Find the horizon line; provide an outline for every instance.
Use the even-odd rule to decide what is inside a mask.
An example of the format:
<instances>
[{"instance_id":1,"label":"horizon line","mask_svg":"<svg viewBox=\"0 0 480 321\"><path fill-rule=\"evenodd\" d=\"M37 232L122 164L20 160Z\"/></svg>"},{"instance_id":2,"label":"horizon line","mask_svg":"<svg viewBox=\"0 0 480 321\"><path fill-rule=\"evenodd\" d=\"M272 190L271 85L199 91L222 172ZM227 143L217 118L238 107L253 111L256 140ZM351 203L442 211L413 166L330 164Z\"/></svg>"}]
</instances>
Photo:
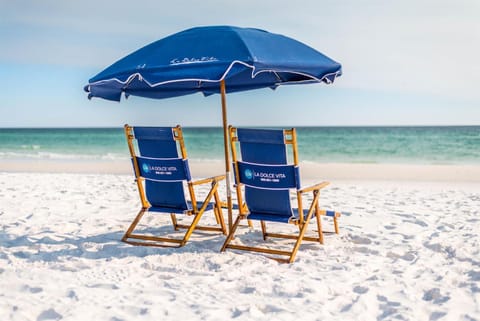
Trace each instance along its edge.
<instances>
[{"instance_id":1,"label":"horizon line","mask_svg":"<svg viewBox=\"0 0 480 321\"><path fill-rule=\"evenodd\" d=\"M344 128L410 128L419 127L423 128L434 127L480 127L480 124L448 125L442 124L444 125L292 125L276 125L272 126L264 125L241 125L235 127L270 128ZM0 130L7 129L123 129L123 126L50 126L12 126L5 127L0 127ZM182 128L223 128L223 126L201 125L185 126L181 125ZM157 126L147 125L135 125L141 127L173 127L177 125L167 126L161 125Z\"/></svg>"}]
</instances>

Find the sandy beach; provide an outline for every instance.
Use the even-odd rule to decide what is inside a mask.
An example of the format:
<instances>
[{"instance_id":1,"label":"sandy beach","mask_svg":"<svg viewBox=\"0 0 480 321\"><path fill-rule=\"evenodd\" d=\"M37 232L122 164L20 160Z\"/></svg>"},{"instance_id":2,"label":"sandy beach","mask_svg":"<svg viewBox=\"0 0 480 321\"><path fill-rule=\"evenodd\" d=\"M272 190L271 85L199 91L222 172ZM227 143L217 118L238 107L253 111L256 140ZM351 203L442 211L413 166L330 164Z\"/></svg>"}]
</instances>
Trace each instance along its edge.
<instances>
[{"instance_id":1,"label":"sandy beach","mask_svg":"<svg viewBox=\"0 0 480 321\"><path fill-rule=\"evenodd\" d=\"M317 178L323 180L383 180L406 181L447 182L469 182L476 183L480 182L480 166L468 164L462 165L452 165L398 164L332 163L323 163L301 162L301 169L302 178L307 181ZM80 161L52 160L25 160L17 159L13 160L3 159L0 165L0 172L19 172L62 173L107 174L131 175L132 169L130 160L103 161L85 160ZM224 172L224 162L219 160L211 161L201 161L189 160L192 173L200 177L209 177Z\"/></svg>"},{"instance_id":2,"label":"sandy beach","mask_svg":"<svg viewBox=\"0 0 480 321\"><path fill-rule=\"evenodd\" d=\"M314 182L314 178L330 180L332 184L324 190L321 199L322 208L339 210L345 213L340 219L340 235L328 234L324 245L304 242L294 264L281 264L258 253L219 252L225 236L216 234L194 233L189 243L181 249L136 247L120 242L123 233L139 208L138 194L128 164L105 164L102 171L87 164L43 162L34 166L30 163L2 162L0 172L0 217L2 228L0 235L0 312L4 320L259 320L394 320L480 320L480 180L478 166L365 165L329 164L321 165L323 172L306 164L304 186ZM253 230L243 227L237 239L241 242L260 240L259 226ZM191 164L198 177L209 176L212 166ZM151 228L167 222L163 217L151 217L145 221ZM202 220L208 224L214 221L213 215L207 213ZM158 231L169 233L169 226L162 224ZM331 222L324 218L325 229L332 230ZM278 226L279 230L288 231L290 227ZM285 245L277 240L276 245Z\"/></svg>"},{"instance_id":3,"label":"sandy beach","mask_svg":"<svg viewBox=\"0 0 480 321\"><path fill-rule=\"evenodd\" d=\"M359 1L240 1L80 1L1 1L0 93L0 287L0 321L480 321L480 63L480 1ZM224 155L235 153L237 140L243 145L237 151L242 160L251 163L238 173L264 184L288 184L291 167L284 172L280 129L287 129L283 138L288 164L299 164L302 188L328 181L319 198L320 210L340 212L338 235L331 217L321 217L325 243L303 241L292 264L283 263L271 254L220 249L228 236L197 229L182 248L136 246L120 241L142 207L132 167L132 149L142 154L141 175L178 177L184 172L177 161L172 140L178 141L177 152L188 152L189 171L194 180L225 174ZM232 245L268 248L281 255L294 247L295 240L273 236L299 233L298 225L267 222L268 237L264 241L261 222L241 222ZM181 239L186 231L174 231L170 214L146 213L134 234ZM206 212L197 226L217 226L220 221L217 213ZM148 191L153 203L164 201L159 183ZM222 205L227 201L227 181L233 185L233 177L218 184ZM195 186L197 200L204 201L212 185ZM314 219L305 236L312 240L320 227ZM194 217L177 215L178 226L190 225ZM304 210L319 195L303 194ZM267 172L256 165L262 158L273 164ZM264 194L261 205L281 206ZM224 221L230 222L227 208L223 210ZM292 190L292 204L299 204Z\"/></svg>"}]
</instances>

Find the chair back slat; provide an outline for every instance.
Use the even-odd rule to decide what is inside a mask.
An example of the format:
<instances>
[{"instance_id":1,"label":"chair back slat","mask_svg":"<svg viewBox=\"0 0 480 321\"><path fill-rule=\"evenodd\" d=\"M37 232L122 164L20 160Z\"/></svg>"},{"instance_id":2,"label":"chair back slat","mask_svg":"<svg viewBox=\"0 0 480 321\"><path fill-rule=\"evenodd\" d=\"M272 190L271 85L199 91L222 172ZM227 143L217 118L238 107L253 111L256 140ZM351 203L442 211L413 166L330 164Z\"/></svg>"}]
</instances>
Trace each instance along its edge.
<instances>
[{"instance_id":1,"label":"chair back slat","mask_svg":"<svg viewBox=\"0 0 480 321\"><path fill-rule=\"evenodd\" d=\"M293 165L288 165L287 160L287 150L285 142L285 135L283 130L271 130L238 128L237 133L238 141L240 146L241 162L237 162L239 174L240 183L245 185L245 201L250 212L261 213L287 217L291 217L293 213L290 198L290 193L288 189L297 187L296 180L296 176L297 172Z\"/></svg>"},{"instance_id":2,"label":"chair back slat","mask_svg":"<svg viewBox=\"0 0 480 321\"><path fill-rule=\"evenodd\" d=\"M145 194L148 201L153 207L168 207L188 210L188 203L185 196L184 181L191 181L186 160L179 156L177 142L172 127L133 127L134 136L137 142L139 155L134 156L137 161L141 177L145 178Z\"/></svg>"},{"instance_id":3,"label":"chair back slat","mask_svg":"<svg viewBox=\"0 0 480 321\"><path fill-rule=\"evenodd\" d=\"M136 157L138 165L139 165L140 175L146 179L155 181L174 182L180 182L186 180L190 180L189 173L187 169L188 165L186 161L178 158L176 159L162 159L154 158Z\"/></svg>"},{"instance_id":4,"label":"chair back slat","mask_svg":"<svg viewBox=\"0 0 480 321\"><path fill-rule=\"evenodd\" d=\"M287 159L286 146L284 140L283 130L271 130L257 129L237 128L238 141L240 142L242 161L263 164L287 164Z\"/></svg>"},{"instance_id":5,"label":"chair back slat","mask_svg":"<svg viewBox=\"0 0 480 321\"><path fill-rule=\"evenodd\" d=\"M240 183L253 188L279 190L286 190L297 187L297 182L296 177L298 168L293 165L263 165L244 162L239 161L238 163L239 177Z\"/></svg>"},{"instance_id":6,"label":"chair back slat","mask_svg":"<svg viewBox=\"0 0 480 321\"><path fill-rule=\"evenodd\" d=\"M144 140L165 141L170 142L174 140L173 128L169 127L143 127L137 126L139 127L133 127L134 134L136 139L139 140L146 141Z\"/></svg>"}]
</instances>

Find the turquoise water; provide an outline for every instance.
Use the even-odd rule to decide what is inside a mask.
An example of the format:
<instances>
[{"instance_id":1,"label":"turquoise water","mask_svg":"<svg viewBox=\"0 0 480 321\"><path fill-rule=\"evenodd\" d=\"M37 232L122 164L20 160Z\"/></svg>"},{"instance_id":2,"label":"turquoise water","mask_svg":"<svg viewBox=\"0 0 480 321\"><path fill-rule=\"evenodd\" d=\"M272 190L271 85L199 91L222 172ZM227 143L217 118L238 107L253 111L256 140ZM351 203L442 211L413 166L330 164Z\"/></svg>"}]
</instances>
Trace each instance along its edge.
<instances>
[{"instance_id":1,"label":"turquoise water","mask_svg":"<svg viewBox=\"0 0 480 321\"><path fill-rule=\"evenodd\" d=\"M302 127L297 128L300 157L301 161L319 162L362 163L466 164L480 164L480 126L467 126L463 127ZM0 159L74 159L114 160L128 158L128 150L122 128L88 128L83 129L0 129ZM184 135L190 159L207 160L223 158L223 137L221 128L184 128Z\"/></svg>"}]
</instances>

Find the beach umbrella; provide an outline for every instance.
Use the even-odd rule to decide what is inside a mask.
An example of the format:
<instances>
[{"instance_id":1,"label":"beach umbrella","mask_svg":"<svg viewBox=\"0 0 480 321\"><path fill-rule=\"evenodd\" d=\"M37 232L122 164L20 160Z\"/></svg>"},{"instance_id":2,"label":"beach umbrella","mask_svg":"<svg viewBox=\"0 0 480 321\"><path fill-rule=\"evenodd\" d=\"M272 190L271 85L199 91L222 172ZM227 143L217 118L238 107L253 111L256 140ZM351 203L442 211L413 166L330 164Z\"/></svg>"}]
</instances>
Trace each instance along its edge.
<instances>
[{"instance_id":1,"label":"beach umbrella","mask_svg":"<svg viewBox=\"0 0 480 321\"><path fill-rule=\"evenodd\" d=\"M188 29L156 41L130 54L114 63L89 80L84 89L88 94L88 98L96 97L119 102L123 93L126 98L131 95L158 99L169 98L201 92L206 96L221 93L222 114L224 135L225 165L227 185L228 221L230 228L232 224L232 207L230 177L230 165L228 147L226 97L226 93L265 88L274 89L280 85L288 84L331 83L342 73L340 64L314 49L292 38L258 29L229 26L207 26Z\"/></svg>"}]
</instances>

